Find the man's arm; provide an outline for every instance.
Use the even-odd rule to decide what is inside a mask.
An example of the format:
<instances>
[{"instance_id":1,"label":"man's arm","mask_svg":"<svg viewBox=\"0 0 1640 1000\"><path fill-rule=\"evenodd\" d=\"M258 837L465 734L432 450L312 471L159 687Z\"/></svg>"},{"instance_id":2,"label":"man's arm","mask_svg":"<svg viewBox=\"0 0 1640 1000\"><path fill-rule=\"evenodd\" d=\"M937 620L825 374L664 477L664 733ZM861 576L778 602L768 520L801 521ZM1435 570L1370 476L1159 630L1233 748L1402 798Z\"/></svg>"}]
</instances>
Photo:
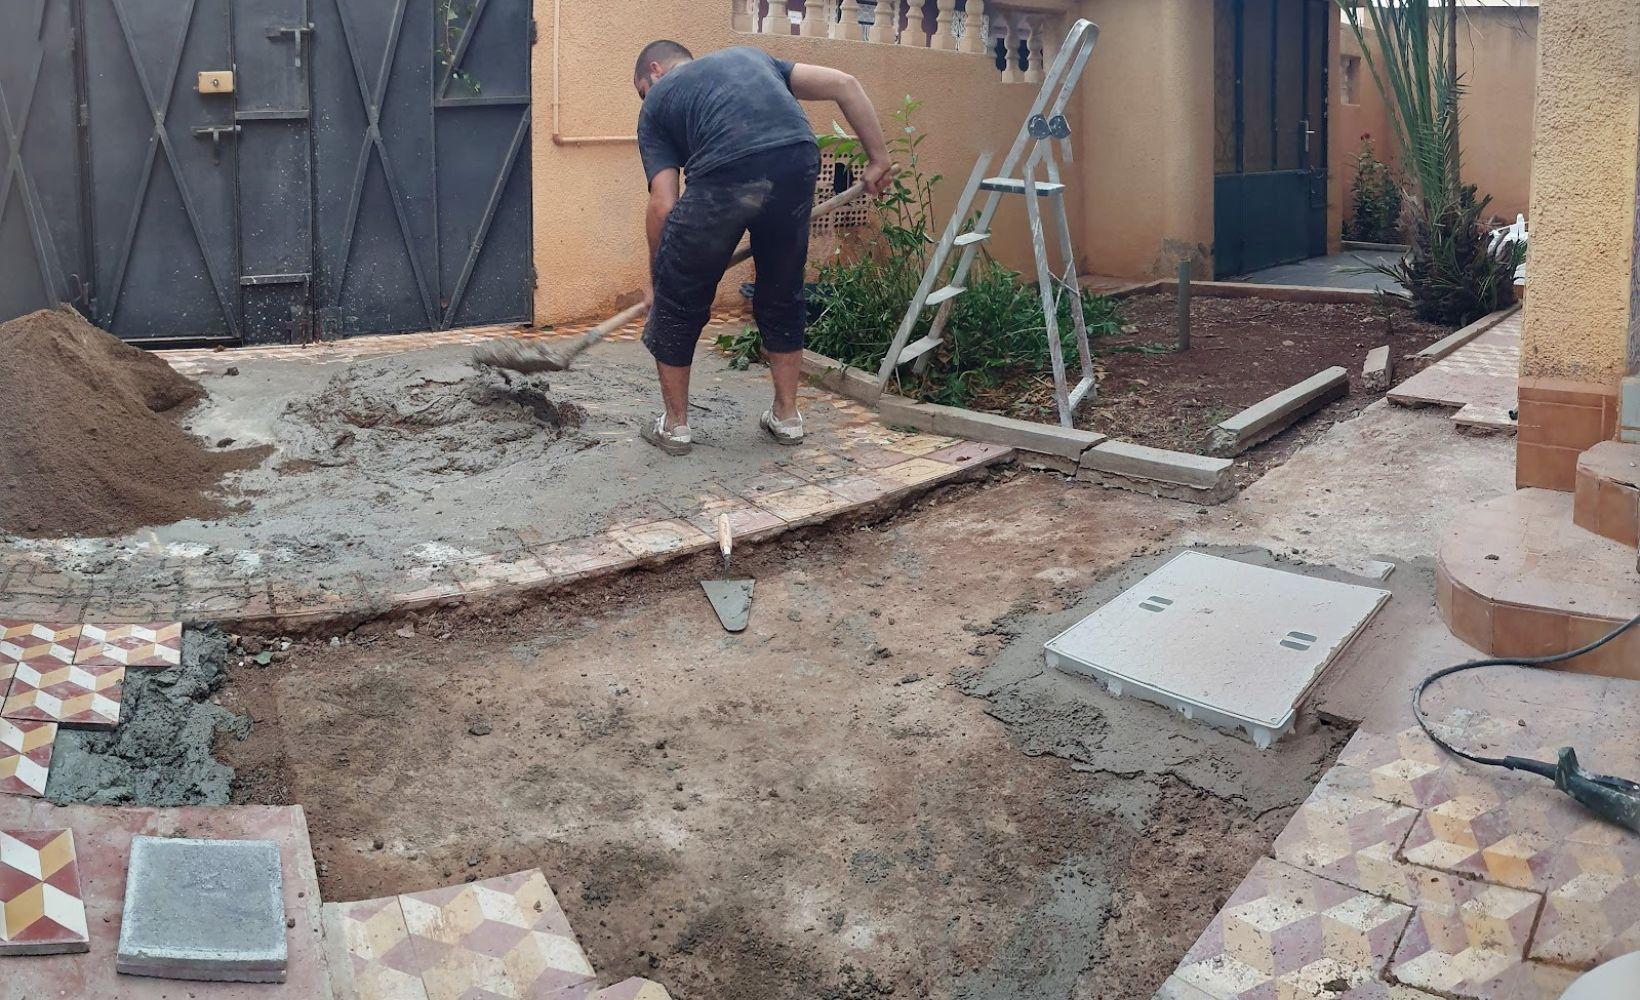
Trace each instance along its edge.
<instances>
[{"instance_id":1,"label":"man's arm","mask_svg":"<svg viewBox=\"0 0 1640 1000\"><path fill-rule=\"evenodd\" d=\"M650 194L646 216L646 228L651 266L650 273L651 278L649 287L646 291L646 301L653 303L653 270L661 238L667 219L679 198L680 186L680 171L674 167L658 172L650 183Z\"/></svg>"},{"instance_id":2,"label":"man's arm","mask_svg":"<svg viewBox=\"0 0 1640 1000\"><path fill-rule=\"evenodd\" d=\"M829 100L836 103L861 143L868 158L868 164L861 179L871 195L879 195L887 188L891 167L886 143L877 114L863 88L854 76L832 68L800 63L793 66L789 81L792 94L799 99L812 101Z\"/></svg>"}]
</instances>

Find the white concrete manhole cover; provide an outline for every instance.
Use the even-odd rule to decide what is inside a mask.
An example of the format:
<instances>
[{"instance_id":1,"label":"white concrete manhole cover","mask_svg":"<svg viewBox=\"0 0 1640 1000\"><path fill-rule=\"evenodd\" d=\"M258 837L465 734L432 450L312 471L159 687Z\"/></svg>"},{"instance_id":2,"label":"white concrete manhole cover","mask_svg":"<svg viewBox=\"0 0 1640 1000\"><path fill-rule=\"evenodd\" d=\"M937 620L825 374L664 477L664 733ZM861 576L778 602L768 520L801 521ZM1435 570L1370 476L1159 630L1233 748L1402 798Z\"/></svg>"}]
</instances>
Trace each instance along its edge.
<instances>
[{"instance_id":1,"label":"white concrete manhole cover","mask_svg":"<svg viewBox=\"0 0 1640 1000\"><path fill-rule=\"evenodd\" d=\"M1186 551L1045 645L1048 665L1095 678L1117 696L1129 695L1175 708L1187 717L1246 732L1260 748L1267 747L1289 730L1297 707L1332 661L1390 597L1389 591L1329 581Z\"/></svg>"}]
</instances>

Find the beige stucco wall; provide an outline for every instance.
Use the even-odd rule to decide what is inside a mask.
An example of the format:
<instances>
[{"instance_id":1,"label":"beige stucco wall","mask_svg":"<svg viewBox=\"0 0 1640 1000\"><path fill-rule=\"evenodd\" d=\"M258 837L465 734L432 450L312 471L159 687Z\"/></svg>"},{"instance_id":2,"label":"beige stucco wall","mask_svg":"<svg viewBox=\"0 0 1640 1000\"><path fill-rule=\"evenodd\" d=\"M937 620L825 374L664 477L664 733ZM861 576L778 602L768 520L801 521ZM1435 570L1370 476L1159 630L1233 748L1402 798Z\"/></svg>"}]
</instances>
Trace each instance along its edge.
<instances>
[{"instance_id":1,"label":"beige stucco wall","mask_svg":"<svg viewBox=\"0 0 1640 1000\"><path fill-rule=\"evenodd\" d=\"M1536 8L1475 8L1461 12L1459 63L1465 89L1461 102L1464 179L1494 198L1489 211L1508 222L1529 208L1533 111L1536 87L1538 17ZM1399 158L1387 107L1365 62L1361 63L1357 104L1337 103L1335 117L1343 146L1340 162L1346 193L1353 178L1353 163L1362 133L1371 133L1378 157L1394 164ZM1362 55L1352 29L1343 28L1340 55Z\"/></svg>"},{"instance_id":2,"label":"beige stucco wall","mask_svg":"<svg viewBox=\"0 0 1640 1000\"><path fill-rule=\"evenodd\" d=\"M1550 0L1540 14L1538 77L1532 181L1531 242L1522 365L1522 376L1566 379L1614 387L1624 372L1634 228L1637 126L1640 122L1640 5L1630 0Z\"/></svg>"},{"instance_id":3,"label":"beige stucco wall","mask_svg":"<svg viewBox=\"0 0 1640 1000\"><path fill-rule=\"evenodd\" d=\"M1083 189L1085 213L1077 236L1095 270L1107 274L1136 277L1171 273L1183 256L1196 258L1201 275L1211 276L1209 259L1213 240L1213 0L1085 0L1082 14L1101 26L1099 46L1084 81L1077 135L1077 179Z\"/></svg>"},{"instance_id":4,"label":"beige stucco wall","mask_svg":"<svg viewBox=\"0 0 1640 1000\"><path fill-rule=\"evenodd\" d=\"M1036 85L1002 83L992 62L980 55L829 39L739 34L731 30L729 0L562 0L559 49L563 61L559 112L563 136L631 136L640 104L631 84L632 63L643 44L656 38L674 38L700 53L736 44L757 44L781 57L839 67L859 77L884 118L908 94L926 102L915 121L929 137L921 150L926 172L946 174L938 211L948 212L982 147L1005 151L1037 90ZM534 60L535 114L533 156L537 323L549 323L607 313L636 295L647 268L643 224L645 185L635 144L561 145L553 140L554 1L536 0L540 37ZM1027 263L1024 209L1015 201L995 229L994 250L1016 268ZM817 128L830 128L835 107L812 105L809 110ZM1040 0L1033 7L1067 9L1066 0ZM728 297L738 283L732 275L719 292ZM1073 187L1071 207L1080 216L1080 195Z\"/></svg>"}]
</instances>

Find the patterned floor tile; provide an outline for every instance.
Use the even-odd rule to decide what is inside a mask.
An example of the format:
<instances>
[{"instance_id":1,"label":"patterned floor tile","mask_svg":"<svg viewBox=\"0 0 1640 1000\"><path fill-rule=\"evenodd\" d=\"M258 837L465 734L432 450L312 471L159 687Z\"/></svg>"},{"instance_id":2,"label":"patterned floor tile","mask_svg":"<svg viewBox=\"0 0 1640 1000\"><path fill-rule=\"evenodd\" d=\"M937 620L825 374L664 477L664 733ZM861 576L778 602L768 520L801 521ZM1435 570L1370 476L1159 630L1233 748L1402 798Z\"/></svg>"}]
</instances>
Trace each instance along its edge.
<instances>
[{"instance_id":1,"label":"patterned floor tile","mask_svg":"<svg viewBox=\"0 0 1640 1000\"><path fill-rule=\"evenodd\" d=\"M725 514L729 515L732 537L737 540L784 526L785 522L781 518L742 499L736 497L706 500L697 512L684 518L689 524L715 539L717 531L717 522L720 515Z\"/></svg>"},{"instance_id":2,"label":"patterned floor tile","mask_svg":"<svg viewBox=\"0 0 1640 1000\"><path fill-rule=\"evenodd\" d=\"M1634 864L1635 837L1608 826L1614 837L1625 838L1627 851L1614 846L1606 857L1592 851L1577 860L1589 867L1557 885L1547 895L1542 916L1534 938L1531 957L1582 970L1640 948L1640 876Z\"/></svg>"},{"instance_id":3,"label":"patterned floor tile","mask_svg":"<svg viewBox=\"0 0 1640 1000\"><path fill-rule=\"evenodd\" d=\"M1516 967L1523 964L1542 899L1540 895L1450 875L1425 871L1417 881L1419 892L1415 912L1396 950L1391 971L1396 982L1447 995L1483 998L1495 997L1502 986L1517 977Z\"/></svg>"},{"instance_id":4,"label":"patterned floor tile","mask_svg":"<svg viewBox=\"0 0 1640 1000\"><path fill-rule=\"evenodd\" d=\"M788 524L796 524L813 519L817 519L848 504L846 499L820 486L805 485L758 496L756 502L760 508L779 517Z\"/></svg>"},{"instance_id":5,"label":"patterned floor tile","mask_svg":"<svg viewBox=\"0 0 1640 1000\"><path fill-rule=\"evenodd\" d=\"M537 869L488 880L401 896L399 900L429 1000L454 1000L487 996L519 998L547 995L592 979L593 973L543 875Z\"/></svg>"},{"instance_id":6,"label":"patterned floor tile","mask_svg":"<svg viewBox=\"0 0 1640 1000\"><path fill-rule=\"evenodd\" d=\"M43 796L46 785L58 727L56 723L21 720L10 720L0 717L0 794Z\"/></svg>"},{"instance_id":7,"label":"patterned floor tile","mask_svg":"<svg viewBox=\"0 0 1640 1000\"><path fill-rule=\"evenodd\" d=\"M594 1000L670 1000L670 995L666 989L659 984L649 980L638 978L631 978L593 993Z\"/></svg>"},{"instance_id":8,"label":"patterned floor tile","mask_svg":"<svg viewBox=\"0 0 1640 1000\"><path fill-rule=\"evenodd\" d=\"M1271 852L1277 860L1344 885L1406 903L1410 901L1408 865L1398 859L1396 854L1418 815L1416 810L1322 783L1293 816L1274 844Z\"/></svg>"},{"instance_id":9,"label":"patterned floor tile","mask_svg":"<svg viewBox=\"0 0 1640 1000\"><path fill-rule=\"evenodd\" d=\"M55 625L0 619L0 664L30 661L54 660L65 664L73 662L76 647L80 640L81 625Z\"/></svg>"},{"instance_id":10,"label":"patterned floor tile","mask_svg":"<svg viewBox=\"0 0 1640 1000\"><path fill-rule=\"evenodd\" d=\"M180 622L133 625L84 625L75 654L75 663L89 665L117 665L129 667L168 667L180 664L182 629Z\"/></svg>"},{"instance_id":11,"label":"patterned floor tile","mask_svg":"<svg viewBox=\"0 0 1640 1000\"><path fill-rule=\"evenodd\" d=\"M1319 996L1323 984L1342 982L1354 987L1372 981L1386 965L1412 910L1270 859L1260 859L1182 961L1174 975L1181 985L1180 997L1191 996L1181 988L1186 985L1216 1000Z\"/></svg>"},{"instance_id":12,"label":"patterned floor tile","mask_svg":"<svg viewBox=\"0 0 1640 1000\"><path fill-rule=\"evenodd\" d=\"M36 829L28 830L0 830L0 956L54 954L89 951L89 939L72 830L65 829Z\"/></svg>"},{"instance_id":13,"label":"patterned floor tile","mask_svg":"<svg viewBox=\"0 0 1640 1000\"><path fill-rule=\"evenodd\" d=\"M344 985L344 996L355 996L361 1000L426 1000L427 996L398 897L325 905L326 932L339 934L346 956L346 967L332 970Z\"/></svg>"},{"instance_id":14,"label":"patterned floor tile","mask_svg":"<svg viewBox=\"0 0 1640 1000\"><path fill-rule=\"evenodd\" d=\"M904 487L916 486L953 475L953 468L949 464L929 460L925 458L914 458L876 471L876 475Z\"/></svg>"},{"instance_id":15,"label":"patterned floor tile","mask_svg":"<svg viewBox=\"0 0 1640 1000\"><path fill-rule=\"evenodd\" d=\"M909 456L925 456L949 447L957 443L957 439L936 434L913 434L893 437L883 443L885 449Z\"/></svg>"},{"instance_id":16,"label":"patterned floor tile","mask_svg":"<svg viewBox=\"0 0 1640 1000\"><path fill-rule=\"evenodd\" d=\"M1010 453L1012 449L1005 446L975 442L961 441L954 445L928 453L923 457L964 468L988 462Z\"/></svg>"},{"instance_id":17,"label":"patterned floor tile","mask_svg":"<svg viewBox=\"0 0 1640 1000\"><path fill-rule=\"evenodd\" d=\"M686 522L678 519L665 519L629 527L612 528L609 535L617 544L633 555L642 558L706 547L710 540L703 531Z\"/></svg>"},{"instance_id":18,"label":"patterned floor tile","mask_svg":"<svg viewBox=\"0 0 1640 1000\"><path fill-rule=\"evenodd\" d=\"M821 484L828 490L853 503L870 503L896 493L904 488L900 484L869 473L858 473L828 480Z\"/></svg>"},{"instance_id":19,"label":"patterned floor tile","mask_svg":"<svg viewBox=\"0 0 1640 1000\"><path fill-rule=\"evenodd\" d=\"M1443 768L1451 759L1430 741L1420 729L1413 727L1394 734L1380 734L1359 728L1339 756L1338 763L1365 773L1369 780L1370 794L1385 801L1418 808L1439 802L1437 782Z\"/></svg>"},{"instance_id":20,"label":"patterned floor tile","mask_svg":"<svg viewBox=\"0 0 1640 1000\"><path fill-rule=\"evenodd\" d=\"M16 720L52 721L64 725L88 728L113 728L119 722L121 693L125 667L117 665L56 665L43 672L26 663L18 666L0 716Z\"/></svg>"}]
</instances>

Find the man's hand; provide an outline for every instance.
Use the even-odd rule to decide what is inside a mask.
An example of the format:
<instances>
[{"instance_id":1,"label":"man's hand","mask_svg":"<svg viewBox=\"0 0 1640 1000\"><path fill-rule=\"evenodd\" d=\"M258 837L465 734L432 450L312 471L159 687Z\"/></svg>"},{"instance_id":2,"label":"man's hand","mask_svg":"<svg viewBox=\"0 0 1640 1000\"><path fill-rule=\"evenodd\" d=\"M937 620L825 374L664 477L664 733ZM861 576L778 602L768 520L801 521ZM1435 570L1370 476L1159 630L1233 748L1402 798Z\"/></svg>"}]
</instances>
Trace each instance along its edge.
<instances>
[{"instance_id":1,"label":"man's hand","mask_svg":"<svg viewBox=\"0 0 1640 1000\"><path fill-rule=\"evenodd\" d=\"M866 193L873 197L880 197L889 187L897 170L892 164L885 161L869 161L862 174L860 180L864 185Z\"/></svg>"},{"instance_id":2,"label":"man's hand","mask_svg":"<svg viewBox=\"0 0 1640 1000\"><path fill-rule=\"evenodd\" d=\"M799 100L830 100L836 103L858 138L868 158L868 164L861 177L868 193L875 197L887 190L892 178L893 171L881 126L874 108L863 88L855 77L834 69L799 63L793 67L789 81L792 92Z\"/></svg>"},{"instance_id":3,"label":"man's hand","mask_svg":"<svg viewBox=\"0 0 1640 1000\"><path fill-rule=\"evenodd\" d=\"M642 293L642 301L646 309L652 312L654 303L654 292L652 280L646 279L643 286Z\"/></svg>"}]
</instances>

